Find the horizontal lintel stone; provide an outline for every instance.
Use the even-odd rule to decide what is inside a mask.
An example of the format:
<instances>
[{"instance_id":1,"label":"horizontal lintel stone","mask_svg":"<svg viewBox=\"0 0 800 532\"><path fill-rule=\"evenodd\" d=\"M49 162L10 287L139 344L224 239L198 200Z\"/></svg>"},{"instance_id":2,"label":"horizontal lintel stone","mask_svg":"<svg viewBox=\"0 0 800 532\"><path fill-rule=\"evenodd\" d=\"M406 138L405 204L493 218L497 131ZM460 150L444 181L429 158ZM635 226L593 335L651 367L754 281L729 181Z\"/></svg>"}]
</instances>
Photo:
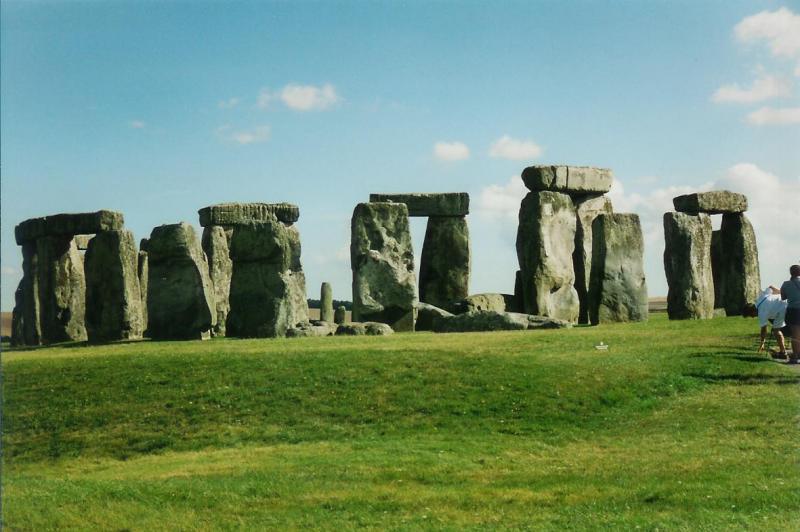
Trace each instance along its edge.
<instances>
[{"instance_id":1,"label":"horizontal lintel stone","mask_svg":"<svg viewBox=\"0 0 800 532\"><path fill-rule=\"evenodd\" d=\"M610 190L613 180L613 174L611 170L602 168L558 165L538 165L525 168L522 173L522 179L526 187L532 191L539 191L546 190L571 194L603 194Z\"/></svg>"},{"instance_id":2,"label":"horizontal lintel stone","mask_svg":"<svg viewBox=\"0 0 800 532\"><path fill-rule=\"evenodd\" d=\"M370 202L382 202L403 203L407 205L410 217L439 216L464 216L469 214L469 194L464 192L454 192L452 193L416 193L394 194L370 194Z\"/></svg>"},{"instance_id":3,"label":"horizontal lintel stone","mask_svg":"<svg viewBox=\"0 0 800 532\"><path fill-rule=\"evenodd\" d=\"M95 234L103 231L118 230L124 228L124 217L122 213L108 210L102 210L92 213L67 213L29 219L22 222L15 227L15 237L18 245L35 240L43 236L70 235L70 236Z\"/></svg>"},{"instance_id":4,"label":"horizontal lintel stone","mask_svg":"<svg viewBox=\"0 0 800 532\"><path fill-rule=\"evenodd\" d=\"M272 218L273 216L283 223L290 224L297 222L299 218L299 206L288 203L223 203L202 208L198 212L201 226L206 227L216 225L242 225L254 222L262 222Z\"/></svg>"},{"instance_id":5,"label":"horizontal lintel stone","mask_svg":"<svg viewBox=\"0 0 800 532\"><path fill-rule=\"evenodd\" d=\"M745 212L747 209L747 198L742 194L721 190L689 194L678 196L673 199L673 203L676 211L694 214L702 213L711 214L733 214Z\"/></svg>"}]
</instances>

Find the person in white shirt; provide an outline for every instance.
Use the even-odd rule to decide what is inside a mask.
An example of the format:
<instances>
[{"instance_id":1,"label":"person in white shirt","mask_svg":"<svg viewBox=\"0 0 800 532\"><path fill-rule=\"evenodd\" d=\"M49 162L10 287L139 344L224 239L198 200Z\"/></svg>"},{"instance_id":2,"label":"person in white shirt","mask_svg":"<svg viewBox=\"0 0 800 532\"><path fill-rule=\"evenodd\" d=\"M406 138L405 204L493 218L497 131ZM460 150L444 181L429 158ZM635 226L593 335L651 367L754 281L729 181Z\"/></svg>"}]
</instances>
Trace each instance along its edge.
<instances>
[{"instance_id":1,"label":"person in white shirt","mask_svg":"<svg viewBox=\"0 0 800 532\"><path fill-rule=\"evenodd\" d=\"M768 286L759 296L754 303L750 303L745 306L742 311L743 317L758 317L761 329L760 334L760 345L758 351L759 353L764 350L767 334L767 327L771 322L773 333L777 340L779 349L778 357L782 358L786 358L786 351L784 337L780 330L785 327L785 316L788 302L781 300L781 290L773 286Z\"/></svg>"}]
</instances>

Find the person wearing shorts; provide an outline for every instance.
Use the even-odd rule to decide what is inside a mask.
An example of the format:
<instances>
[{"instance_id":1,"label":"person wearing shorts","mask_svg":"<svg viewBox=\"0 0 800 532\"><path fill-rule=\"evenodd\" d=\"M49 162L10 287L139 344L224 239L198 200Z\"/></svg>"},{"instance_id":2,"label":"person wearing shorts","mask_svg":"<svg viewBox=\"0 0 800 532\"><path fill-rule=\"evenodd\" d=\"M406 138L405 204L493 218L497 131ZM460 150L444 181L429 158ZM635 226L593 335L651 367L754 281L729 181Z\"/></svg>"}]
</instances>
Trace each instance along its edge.
<instances>
[{"instance_id":1,"label":"person wearing shorts","mask_svg":"<svg viewBox=\"0 0 800 532\"><path fill-rule=\"evenodd\" d=\"M790 267L790 279L784 282L781 288L781 298L785 300L787 304L785 319L789 329L793 354L790 358L789 363L797 364L800 357L800 265L796 264Z\"/></svg>"},{"instance_id":2,"label":"person wearing shorts","mask_svg":"<svg viewBox=\"0 0 800 532\"><path fill-rule=\"evenodd\" d=\"M770 323L772 326L772 331L777 340L779 349L778 358L786 358L786 350L784 338L781 330L785 325L785 314L787 306L786 302L781 300L780 290L773 286L768 286L758 297L755 302L745 305L742 311L743 317L758 317L760 328L760 345L758 351L760 352L764 349L767 335L767 328Z\"/></svg>"}]
</instances>

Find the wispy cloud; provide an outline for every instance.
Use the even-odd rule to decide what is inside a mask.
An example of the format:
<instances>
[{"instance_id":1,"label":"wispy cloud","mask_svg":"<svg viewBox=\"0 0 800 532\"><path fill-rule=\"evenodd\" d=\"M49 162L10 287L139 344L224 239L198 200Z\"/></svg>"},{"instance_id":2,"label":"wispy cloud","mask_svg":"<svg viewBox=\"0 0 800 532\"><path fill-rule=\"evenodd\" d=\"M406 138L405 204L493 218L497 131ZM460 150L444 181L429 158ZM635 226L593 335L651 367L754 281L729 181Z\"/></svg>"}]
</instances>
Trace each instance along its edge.
<instances>
[{"instance_id":1,"label":"wispy cloud","mask_svg":"<svg viewBox=\"0 0 800 532\"><path fill-rule=\"evenodd\" d=\"M509 159L512 160L530 160L540 157L543 151L541 147L531 140L526 140L514 139L506 134L492 143L489 152L490 157Z\"/></svg>"},{"instance_id":2,"label":"wispy cloud","mask_svg":"<svg viewBox=\"0 0 800 532\"><path fill-rule=\"evenodd\" d=\"M235 107L240 103L240 99L236 97L233 97L226 100L219 101L217 106L221 109L231 109Z\"/></svg>"},{"instance_id":3,"label":"wispy cloud","mask_svg":"<svg viewBox=\"0 0 800 532\"><path fill-rule=\"evenodd\" d=\"M129 127L130 127L134 129L142 129L146 127L146 123L144 121L138 120L134 120L130 122L129 123Z\"/></svg>"},{"instance_id":4,"label":"wispy cloud","mask_svg":"<svg viewBox=\"0 0 800 532\"><path fill-rule=\"evenodd\" d=\"M759 126L768 125L785 125L800 124L800 107L781 108L764 107L752 112L747 115L747 122L751 124Z\"/></svg>"},{"instance_id":5,"label":"wispy cloud","mask_svg":"<svg viewBox=\"0 0 800 532\"><path fill-rule=\"evenodd\" d=\"M320 86L293 84L288 84L278 91L274 92L267 88L262 88L258 95L256 105L260 109L268 109L276 101L280 101L288 108L299 111L316 111L328 109L341 101L341 98L332 84L326 83Z\"/></svg>"},{"instance_id":6,"label":"wispy cloud","mask_svg":"<svg viewBox=\"0 0 800 532\"><path fill-rule=\"evenodd\" d=\"M464 143L456 141L451 142L442 141L434 143L433 154L438 160L450 162L464 160L468 158L470 153L468 148Z\"/></svg>"},{"instance_id":7,"label":"wispy cloud","mask_svg":"<svg viewBox=\"0 0 800 532\"><path fill-rule=\"evenodd\" d=\"M484 219L493 220L500 220L515 224L518 218L518 213L522 199L526 196L528 191L519 175L511 177L507 183L502 185L492 184L482 189L479 196L476 210L478 215Z\"/></svg>"},{"instance_id":8,"label":"wispy cloud","mask_svg":"<svg viewBox=\"0 0 800 532\"><path fill-rule=\"evenodd\" d=\"M269 140L271 135L271 131L269 126L265 125L256 126L250 129L238 130L229 125L223 125L217 129L217 135L224 140L237 143L237 144L246 145L265 142Z\"/></svg>"},{"instance_id":9,"label":"wispy cloud","mask_svg":"<svg viewBox=\"0 0 800 532\"><path fill-rule=\"evenodd\" d=\"M764 76L754 81L751 87L747 88L743 88L735 83L722 86L712 95L712 101L716 103L752 103L777 98L790 96L792 92L792 83L788 80L772 76Z\"/></svg>"}]
</instances>

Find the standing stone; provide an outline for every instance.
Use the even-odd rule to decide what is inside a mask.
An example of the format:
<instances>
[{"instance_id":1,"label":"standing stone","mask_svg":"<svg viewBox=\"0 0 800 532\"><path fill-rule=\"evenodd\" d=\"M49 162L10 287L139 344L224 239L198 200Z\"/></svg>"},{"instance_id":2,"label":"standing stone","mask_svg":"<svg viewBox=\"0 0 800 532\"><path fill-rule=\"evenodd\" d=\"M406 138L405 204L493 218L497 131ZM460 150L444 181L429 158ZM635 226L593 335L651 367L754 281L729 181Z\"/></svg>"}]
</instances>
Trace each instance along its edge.
<instances>
[{"instance_id":1,"label":"standing stone","mask_svg":"<svg viewBox=\"0 0 800 532\"><path fill-rule=\"evenodd\" d=\"M85 324L85 281L82 256L71 235L51 235L37 238L38 276L38 289L40 309L41 341L46 344L69 341L83 341L87 339Z\"/></svg>"},{"instance_id":2,"label":"standing stone","mask_svg":"<svg viewBox=\"0 0 800 532\"><path fill-rule=\"evenodd\" d=\"M37 245L35 241L30 241L22 243L23 264L22 262L23 277L20 284L22 290L21 297L21 306L18 302L20 320L22 324L22 344L32 346L42 344L41 319L40 315L39 284Z\"/></svg>"},{"instance_id":3,"label":"standing stone","mask_svg":"<svg viewBox=\"0 0 800 532\"><path fill-rule=\"evenodd\" d=\"M186 222L176 224L162 225L153 229L148 243L148 324L147 335L154 339L195 339L208 338L216 317L212 284L208 272L207 262L193 227Z\"/></svg>"},{"instance_id":4,"label":"standing stone","mask_svg":"<svg viewBox=\"0 0 800 532\"><path fill-rule=\"evenodd\" d=\"M333 296L331 284L327 282L323 282L321 286L320 307L320 320L327 322L334 322Z\"/></svg>"},{"instance_id":5,"label":"standing stone","mask_svg":"<svg viewBox=\"0 0 800 532\"><path fill-rule=\"evenodd\" d=\"M742 307L747 303L755 301L759 293L761 284L758 257L758 252L754 230L751 224L744 214L723 214L721 228L718 232L719 236L718 251L719 257L715 267L715 287L719 285L720 304L715 306L725 309L727 316L740 315Z\"/></svg>"},{"instance_id":6,"label":"standing stone","mask_svg":"<svg viewBox=\"0 0 800 532\"><path fill-rule=\"evenodd\" d=\"M230 308L229 298L231 278L233 269L233 263L230 257L229 247L233 232L233 227L227 226L212 225L204 228L202 239L202 245L208 260L210 277L214 287L216 320L216 324L212 330L213 336L225 336L227 316Z\"/></svg>"},{"instance_id":7,"label":"standing stone","mask_svg":"<svg viewBox=\"0 0 800 532\"><path fill-rule=\"evenodd\" d=\"M147 298L149 269L148 256L148 251L141 249L141 244L139 253L138 251L137 270L137 275L139 282L141 302L141 307L143 334L147 331L148 325Z\"/></svg>"},{"instance_id":8,"label":"standing stone","mask_svg":"<svg viewBox=\"0 0 800 532\"><path fill-rule=\"evenodd\" d=\"M284 337L288 329L308 321L305 280L300 261L300 236L296 228L287 226L273 218L264 221L235 226L231 240L230 256L233 262L233 269L230 287L230 308L227 320L227 335L242 337Z\"/></svg>"},{"instance_id":9,"label":"standing stone","mask_svg":"<svg viewBox=\"0 0 800 532\"><path fill-rule=\"evenodd\" d=\"M590 289L588 295L588 305L592 324L612 322L645 321L648 316L648 296L643 264L644 245L639 217L635 214L608 214L599 214L595 219L592 228L593 242Z\"/></svg>"},{"instance_id":10,"label":"standing stone","mask_svg":"<svg viewBox=\"0 0 800 532\"><path fill-rule=\"evenodd\" d=\"M455 303L468 296L469 292L470 266L471 257L469 233L466 217L429 217L421 255L419 289L419 300L443 309L452 311Z\"/></svg>"},{"instance_id":11,"label":"standing stone","mask_svg":"<svg viewBox=\"0 0 800 532\"><path fill-rule=\"evenodd\" d=\"M89 243L84 262L86 281L86 325L89 342L100 342L141 338L144 331L141 308L142 303L138 275L138 255L133 234L127 230L116 230L98 233Z\"/></svg>"},{"instance_id":12,"label":"standing stone","mask_svg":"<svg viewBox=\"0 0 800 532\"><path fill-rule=\"evenodd\" d=\"M695 215L676 212L666 212L664 216L665 246L664 261L668 286L667 311L670 319L708 319L713 317L714 303L714 292L711 265L711 247L712 227L710 217L706 214Z\"/></svg>"},{"instance_id":13,"label":"standing stone","mask_svg":"<svg viewBox=\"0 0 800 532\"><path fill-rule=\"evenodd\" d=\"M712 276L714 287L714 306L715 310L724 308L724 303L721 291L722 284L721 273L723 266L722 236L720 230L712 230L711 249L711 256Z\"/></svg>"},{"instance_id":14,"label":"standing stone","mask_svg":"<svg viewBox=\"0 0 800 532\"><path fill-rule=\"evenodd\" d=\"M15 305L12 312L11 343L12 346L18 346L25 345L24 316L24 279L21 279L15 292Z\"/></svg>"},{"instance_id":15,"label":"standing stone","mask_svg":"<svg viewBox=\"0 0 800 532\"><path fill-rule=\"evenodd\" d=\"M407 206L402 203L375 202L358 204L354 210L351 225L351 265L353 272L353 322L374 321L388 324L396 331L414 331L417 300L413 253Z\"/></svg>"},{"instance_id":16,"label":"standing stone","mask_svg":"<svg viewBox=\"0 0 800 532\"><path fill-rule=\"evenodd\" d=\"M346 323L346 306L340 306L336 308L334 315L334 323L340 325Z\"/></svg>"},{"instance_id":17,"label":"standing stone","mask_svg":"<svg viewBox=\"0 0 800 532\"><path fill-rule=\"evenodd\" d=\"M516 246L522 277L524 308L525 313L561 319L572 322L577 321L579 310L579 298L574 286L575 279L573 261L576 226L576 213L571 198L567 195L555 191L530 192L521 202Z\"/></svg>"},{"instance_id":18,"label":"standing stone","mask_svg":"<svg viewBox=\"0 0 800 532\"><path fill-rule=\"evenodd\" d=\"M573 255L573 261L575 272L575 286L580 302L578 323L589 323L589 298L588 294L590 281L593 249L592 224L598 215L613 213L610 199L605 196L587 196L580 199L575 199L577 217L576 222L575 247Z\"/></svg>"}]
</instances>

